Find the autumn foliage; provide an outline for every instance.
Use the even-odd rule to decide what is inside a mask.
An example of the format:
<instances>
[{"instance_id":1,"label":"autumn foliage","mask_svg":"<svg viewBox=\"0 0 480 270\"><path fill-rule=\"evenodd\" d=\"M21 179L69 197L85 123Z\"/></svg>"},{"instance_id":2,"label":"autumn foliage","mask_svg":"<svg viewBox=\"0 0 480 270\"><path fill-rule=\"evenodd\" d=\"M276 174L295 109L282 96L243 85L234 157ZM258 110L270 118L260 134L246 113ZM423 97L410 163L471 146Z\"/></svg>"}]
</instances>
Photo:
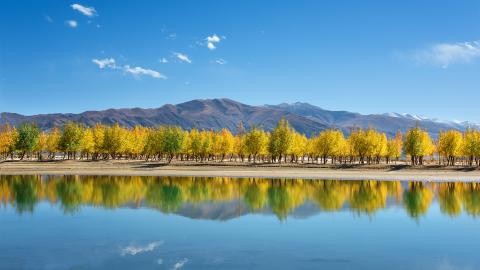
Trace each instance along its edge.
<instances>
[{"instance_id":1,"label":"autumn foliage","mask_svg":"<svg viewBox=\"0 0 480 270\"><path fill-rule=\"evenodd\" d=\"M395 136L390 138L384 133L371 128L366 129L352 128L347 136L339 129L329 129L321 131L315 136L308 138L291 127L286 119L282 119L272 131L266 131L259 127L255 127L245 130L242 124L237 135L225 128L217 131L192 129L188 131L176 126L142 127L127 128L116 124L109 126L100 124L90 127L71 122L67 123L60 128L55 128L43 133L33 123L25 123L16 128L9 125L0 126L0 157L4 159L22 159L26 158L42 160L63 159L103 160L112 159L123 159L172 162L172 161L273 163L368 164L390 163L404 160L414 165L434 164L476 166L480 166L480 131L472 129L462 132L455 130L442 131L436 140L432 139L427 131L417 126L410 129L404 134L398 132Z\"/></svg>"}]
</instances>

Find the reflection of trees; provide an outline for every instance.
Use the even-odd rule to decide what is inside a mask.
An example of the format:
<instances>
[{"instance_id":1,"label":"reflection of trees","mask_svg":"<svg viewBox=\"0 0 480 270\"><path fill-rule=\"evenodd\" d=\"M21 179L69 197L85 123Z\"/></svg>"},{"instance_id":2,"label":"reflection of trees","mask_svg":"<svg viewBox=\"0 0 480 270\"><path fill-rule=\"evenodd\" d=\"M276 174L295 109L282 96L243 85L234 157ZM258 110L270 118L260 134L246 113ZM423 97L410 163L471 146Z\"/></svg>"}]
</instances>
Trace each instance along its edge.
<instances>
[{"instance_id":1,"label":"reflection of trees","mask_svg":"<svg viewBox=\"0 0 480 270\"><path fill-rule=\"evenodd\" d=\"M282 186L271 186L268 190L268 197L270 206L279 219L285 219L287 215L291 209L291 203L289 195L287 190L286 187Z\"/></svg>"},{"instance_id":2,"label":"reflection of trees","mask_svg":"<svg viewBox=\"0 0 480 270\"><path fill-rule=\"evenodd\" d=\"M82 184L77 181L71 177L66 177L65 181L58 181L56 184L56 190L62 206L65 212L75 212L79 207L82 202Z\"/></svg>"},{"instance_id":3,"label":"reflection of trees","mask_svg":"<svg viewBox=\"0 0 480 270\"><path fill-rule=\"evenodd\" d=\"M480 214L480 184L478 183L467 183L469 184L465 184L465 186L463 194L463 198L464 208L467 213L475 217L479 216Z\"/></svg>"},{"instance_id":4,"label":"reflection of trees","mask_svg":"<svg viewBox=\"0 0 480 270\"><path fill-rule=\"evenodd\" d=\"M60 205L65 212L77 211L82 205L90 205L108 208L115 208L127 205L139 205L143 203L150 207L158 209L163 212L175 212L185 203L195 204L206 202L216 203L234 201L243 201L252 212L270 208L280 219L284 219L306 201L314 202L322 211L338 211L347 206L357 213L370 215L387 206L387 201L401 203L409 216L416 218L426 214L435 194L437 194L442 213L455 216L461 213L462 209L471 216L480 216L480 185L475 183L433 183L429 184L410 182L407 190L403 191L401 183L396 181L362 181L259 179L234 179L222 177L212 178L177 177L132 177L110 176L0 176L0 203L14 205L18 212L33 211L37 202L43 200Z\"/></svg>"},{"instance_id":5,"label":"reflection of trees","mask_svg":"<svg viewBox=\"0 0 480 270\"><path fill-rule=\"evenodd\" d=\"M322 181L318 183L313 194L313 200L322 210L329 211L336 211L342 208L349 194L349 190L347 185L343 185L341 181L333 181L325 180L327 181Z\"/></svg>"},{"instance_id":6,"label":"reflection of trees","mask_svg":"<svg viewBox=\"0 0 480 270\"><path fill-rule=\"evenodd\" d=\"M98 184L101 191L102 201L102 205L108 208L115 208L119 206L119 198L120 186L116 182L109 179L108 181L102 182Z\"/></svg>"},{"instance_id":7,"label":"reflection of trees","mask_svg":"<svg viewBox=\"0 0 480 270\"><path fill-rule=\"evenodd\" d=\"M13 190L14 197L16 208L19 213L28 212L33 212L35 206L37 202L38 183L34 176L14 176L12 180L13 180L12 190Z\"/></svg>"},{"instance_id":8,"label":"reflection of trees","mask_svg":"<svg viewBox=\"0 0 480 270\"><path fill-rule=\"evenodd\" d=\"M403 204L409 216L414 218L418 218L423 215L426 214L431 203L433 198L433 194L432 190L425 187L424 183L420 182L409 182L409 188L404 193L403 200Z\"/></svg>"},{"instance_id":9,"label":"reflection of trees","mask_svg":"<svg viewBox=\"0 0 480 270\"><path fill-rule=\"evenodd\" d=\"M305 189L302 188L303 184L302 180L271 180L270 185L267 192L268 194L268 202L270 207L280 220L285 219L291 211L300 205L304 202Z\"/></svg>"},{"instance_id":10,"label":"reflection of trees","mask_svg":"<svg viewBox=\"0 0 480 270\"><path fill-rule=\"evenodd\" d=\"M461 186L464 183L445 183L443 184L439 184L438 191L438 197L441 211L451 216L456 216L460 215L462 209L461 204L462 200L461 199L462 193Z\"/></svg>"},{"instance_id":11,"label":"reflection of trees","mask_svg":"<svg viewBox=\"0 0 480 270\"><path fill-rule=\"evenodd\" d=\"M181 189L177 185L165 184L160 182L156 182L150 186L147 190L146 197L146 201L149 206L156 208L168 213L176 211L181 205L183 200L182 193Z\"/></svg>"},{"instance_id":12,"label":"reflection of trees","mask_svg":"<svg viewBox=\"0 0 480 270\"><path fill-rule=\"evenodd\" d=\"M247 186L245 192L245 196L244 194L245 201L249 208L253 211L257 211L262 209L266 206L267 202L267 193L268 183L267 185L260 183L254 183L252 184Z\"/></svg>"},{"instance_id":13,"label":"reflection of trees","mask_svg":"<svg viewBox=\"0 0 480 270\"><path fill-rule=\"evenodd\" d=\"M360 213L364 213L371 214L380 209L386 207L387 193L387 186L388 182L368 181L360 181L360 184L353 189L350 200L350 207Z\"/></svg>"}]
</instances>

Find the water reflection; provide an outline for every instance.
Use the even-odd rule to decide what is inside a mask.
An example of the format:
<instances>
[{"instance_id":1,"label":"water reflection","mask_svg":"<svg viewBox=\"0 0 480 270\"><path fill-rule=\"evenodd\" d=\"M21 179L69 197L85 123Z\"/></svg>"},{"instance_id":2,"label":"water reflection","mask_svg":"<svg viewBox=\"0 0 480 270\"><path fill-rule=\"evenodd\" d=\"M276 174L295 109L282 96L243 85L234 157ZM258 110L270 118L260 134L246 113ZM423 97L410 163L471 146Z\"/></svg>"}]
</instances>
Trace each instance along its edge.
<instances>
[{"instance_id":1,"label":"water reflection","mask_svg":"<svg viewBox=\"0 0 480 270\"><path fill-rule=\"evenodd\" d=\"M284 179L235 179L222 177L214 178L188 177L147 177L95 176L0 176L0 203L5 207L14 207L18 213L33 212L37 203L47 201L62 208L65 213L74 213L81 210L81 206L86 205L108 208L129 207L145 207L157 209L165 213L175 213L195 218L226 219L250 213L274 213L281 221L294 214L296 210L304 206L311 215L320 211L334 212L339 211L350 211L359 215L373 215L380 210L392 206L403 207L407 215L417 220L428 212L431 204L437 199L442 213L454 217L464 212L476 218L480 213L480 183L442 183L383 181L355 181Z\"/></svg>"}]
</instances>

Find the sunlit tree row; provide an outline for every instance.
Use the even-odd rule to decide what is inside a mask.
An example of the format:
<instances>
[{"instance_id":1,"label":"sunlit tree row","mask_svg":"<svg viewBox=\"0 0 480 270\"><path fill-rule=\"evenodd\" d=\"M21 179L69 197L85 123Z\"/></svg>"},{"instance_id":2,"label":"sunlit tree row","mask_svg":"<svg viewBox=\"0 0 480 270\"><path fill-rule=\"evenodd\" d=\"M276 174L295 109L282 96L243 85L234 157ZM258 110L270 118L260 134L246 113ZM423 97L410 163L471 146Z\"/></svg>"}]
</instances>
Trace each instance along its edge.
<instances>
[{"instance_id":1,"label":"sunlit tree row","mask_svg":"<svg viewBox=\"0 0 480 270\"><path fill-rule=\"evenodd\" d=\"M193 205L201 203L219 203L235 201L244 203L249 212L262 212L271 209L280 219L284 219L296 209L307 202L315 204L319 210L333 212L348 209L354 213L371 215L393 203L402 205L409 216L417 219L427 213L436 195L441 212L455 217L463 212L476 217L480 215L480 185L476 183L435 183L411 182L406 186L397 181L354 181L283 179L235 179L219 177L215 178L205 178L183 177L178 178L162 177L154 177L88 176L1 176L0 181L0 206L14 206L20 212L31 212L39 201L46 201L59 205L67 212L77 211L82 206L94 206L108 208L116 208L124 206L145 206L169 213L177 211L184 205Z\"/></svg>"},{"instance_id":2,"label":"sunlit tree row","mask_svg":"<svg viewBox=\"0 0 480 270\"><path fill-rule=\"evenodd\" d=\"M282 119L271 132L254 126L248 130L240 129L237 135L225 128L219 131L194 129L184 130L175 126L143 127L126 128L116 124L109 126L98 124L92 127L86 127L80 124L71 122L66 124L61 128L54 128L46 132L41 132L34 124L26 123L16 128L6 125L0 127L0 156L5 159L90 159L94 160L117 159L138 159L170 162L174 161L221 162L230 161L256 163L320 163L345 164L350 163L370 164L389 163L403 159L414 165L421 165L427 162L448 165L480 166L480 131L472 129L462 132L455 130L440 132L438 139L434 141L427 131L419 127L413 127L404 134L398 133L390 139L386 134L371 128L365 129L353 128L347 137L341 130L333 129L324 130L309 138L293 129L286 120Z\"/></svg>"}]
</instances>

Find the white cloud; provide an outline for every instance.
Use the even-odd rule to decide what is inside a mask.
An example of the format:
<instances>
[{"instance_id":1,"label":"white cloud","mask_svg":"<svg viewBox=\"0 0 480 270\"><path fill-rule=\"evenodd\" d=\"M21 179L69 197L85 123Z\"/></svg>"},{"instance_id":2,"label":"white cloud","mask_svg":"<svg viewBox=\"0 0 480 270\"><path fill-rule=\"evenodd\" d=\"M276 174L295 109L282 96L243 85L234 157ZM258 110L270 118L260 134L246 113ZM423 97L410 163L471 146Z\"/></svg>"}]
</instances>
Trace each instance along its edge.
<instances>
[{"instance_id":1,"label":"white cloud","mask_svg":"<svg viewBox=\"0 0 480 270\"><path fill-rule=\"evenodd\" d=\"M172 33L168 35L165 39L170 40L175 40L177 38L177 34L176 33Z\"/></svg>"},{"instance_id":2,"label":"white cloud","mask_svg":"<svg viewBox=\"0 0 480 270\"><path fill-rule=\"evenodd\" d=\"M104 59L92 59L92 62L98 65L100 69L102 69L106 67L112 68L116 68L115 60L112 58L106 58Z\"/></svg>"},{"instance_id":3,"label":"white cloud","mask_svg":"<svg viewBox=\"0 0 480 270\"><path fill-rule=\"evenodd\" d=\"M163 57L164 58L159 59L159 62L163 64L169 63L168 62L168 60L167 59Z\"/></svg>"},{"instance_id":4,"label":"white cloud","mask_svg":"<svg viewBox=\"0 0 480 270\"><path fill-rule=\"evenodd\" d=\"M158 265L162 265L163 263L163 259L159 258L158 260L157 258L157 263Z\"/></svg>"},{"instance_id":5,"label":"white cloud","mask_svg":"<svg viewBox=\"0 0 480 270\"><path fill-rule=\"evenodd\" d=\"M438 66L445 68L453 64L460 63L467 63L472 61L480 57L480 41L472 41L474 42L452 43L443 43L435 44L426 49L420 50L414 53L413 57L416 62L422 64L430 64Z\"/></svg>"},{"instance_id":6,"label":"white cloud","mask_svg":"<svg viewBox=\"0 0 480 270\"><path fill-rule=\"evenodd\" d=\"M147 69L142 67L136 66L124 65L123 67L119 66L116 65L116 63L115 59L111 58L105 58L103 59L92 59L92 62L96 64L101 69L107 68L117 70L121 70L125 72L126 73L136 76L142 76L140 75L150 76L154 78L163 79L167 79L167 77L161 73L157 71L151 69Z\"/></svg>"},{"instance_id":7,"label":"white cloud","mask_svg":"<svg viewBox=\"0 0 480 270\"><path fill-rule=\"evenodd\" d=\"M94 7L88 7L78 4L73 4L72 3L71 8L77 11L86 16L91 17L99 15L97 13L97 12Z\"/></svg>"},{"instance_id":8,"label":"white cloud","mask_svg":"<svg viewBox=\"0 0 480 270\"><path fill-rule=\"evenodd\" d=\"M157 71L136 66L137 67L130 67L129 65L125 65L123 68L124 71L131 74L136 75L145 75L150 76L155 78L166 79L167 79L167 77L159 72Z\"/></svg>"},{"instance_id":9,"label":"white cloud","mask_svg":"<svg viewBox=\"0 0 480 270\"><path fill-rule=\"evenodd\" d=\"M215 63L222 65L226 64L227 62L227 61L221 58L218 59L217 60L216 58Z\"/></svg>"},{"instance_id":10,"label":"white cloud","mask_svg":"<svg viewBox=\"0 0 480 270\"><path fill-rule=\"evenodd\" d=\"M208 36L206 39L207 43L207 48L211 50L217 49L215 44L220 42L221 40L221 39L218 35L214 34L212 36Z\"/></svg>"},{"instance_id":11,"label":"white cloud","mask_svg":"<svg viewBox=\"0 0 480 270\"><path fill-rule=\"evenodd\" d=\"M138 246L130 245L122 249L120 253L122 256L129 255L134 256L141 253L148 252L155 250L158 247L163 244L163 242L157 241L158 242L153 242L148 244L144 246Z\"/></svg>"},{"instance_id":12,"label":"white cloud","mask_svg":"<svg viewBox=\"0 0 480 270\"><path fill-rule=\"evenodd\" d=\"M74 28L76 28L78 25L77 21L73 20L67 20L66 23L69 27Z\"/></svg>"},{"instance_id":13,"label":"white cloud","mask_svg":"<svg viewBox=\"0 0 480 270\"><path fill-rule=\"evenodd\" d=\"M216 49L216 47L213 43L209 42L208 41L207 46L210 50L212 50Z\"/></svg>"},{"instance_id":14,"label":"white cloud","mask_svg":"<svg viewBox=\"0 0 480 270\"><path fill-rule=\"evenodd\" d=\"M182 268L188 261L188 260L189 259L185 258L176 263L174 265L172 268L172 270L177 270Z\"/></svg>"},{"instance_id":15,"label":"white cloud","mask_svg":"<svg viewBox=\"0 0 480 270\"><path fill-rule=\"evenodd\" d=\"M180 61L189 63L190 65L192 62L188 56L188 55L180 53L174 53L174 54Z\"/></svg>"}]
</instances>

